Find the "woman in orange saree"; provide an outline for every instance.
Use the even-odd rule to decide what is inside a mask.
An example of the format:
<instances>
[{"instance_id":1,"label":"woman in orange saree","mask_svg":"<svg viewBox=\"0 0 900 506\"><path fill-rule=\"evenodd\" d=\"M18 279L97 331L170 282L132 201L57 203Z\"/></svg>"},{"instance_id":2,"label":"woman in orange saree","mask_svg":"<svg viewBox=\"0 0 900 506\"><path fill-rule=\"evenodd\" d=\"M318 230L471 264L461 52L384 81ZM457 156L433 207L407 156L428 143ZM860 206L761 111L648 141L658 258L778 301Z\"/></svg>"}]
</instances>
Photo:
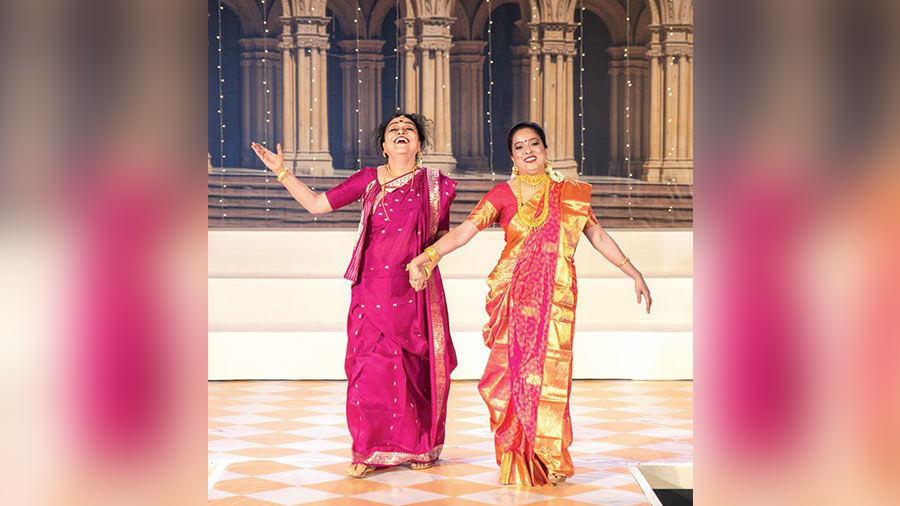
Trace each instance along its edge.
<instances>
[{"instance_id":1,"label":"woman in orange saree","mask_svg":"<svg viewBox=\"0 0 900 506\"><path fill-rule=\"evenodd\" d=\"M487 279L489 290L486 306L489 319L483 330L484 341L492 350L478 388L488 407L501 483L534 486L558 483L573 475L573 464L568 448L572 440L571 418L569 411L572 371L572 345L577 297L577 282L573 257L582 232L596 250L634 279L638 304L644 301L648 314L651 303L649 290L641 274L597 222L590 207L591 185L564 179L547 164L546 139L542 128L534 123L518 123L509 133L508 142L514 177L489 191L464 222L430 247L407 266L412 286L419 291L430 274L430 267L442 257L467 243L478 232L496 221L504 228L506 245L496 266Z\"/></svg>"}]
</instances>

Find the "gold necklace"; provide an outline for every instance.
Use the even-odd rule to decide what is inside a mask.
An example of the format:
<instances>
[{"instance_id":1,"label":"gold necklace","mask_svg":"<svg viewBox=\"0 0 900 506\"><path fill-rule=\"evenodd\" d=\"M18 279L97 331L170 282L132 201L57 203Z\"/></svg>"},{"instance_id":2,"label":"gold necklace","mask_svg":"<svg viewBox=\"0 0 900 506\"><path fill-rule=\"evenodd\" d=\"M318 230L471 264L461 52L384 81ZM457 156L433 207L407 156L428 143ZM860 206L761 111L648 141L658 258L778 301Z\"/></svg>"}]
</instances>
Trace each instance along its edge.
<instances>
[{"instance_id":1,"label":"gold necklace","mask_svg":"<svg viewBox=\"0 0 900 506\"><path fill-rule=\"evenodd\" d=\"M533 230L537 229L545 223L549 214L549 179L546 174L542 174L543 178L542 183L537 184L543 184L543 188L539 191L543 200L543 204L539 215L536 216L532 215L530 216L523 212L524 204L522 194L522 187L523 177L519 176L515 179L519 179L519 191L516 195L518 208L517 214L522 222L528 229Z\"/></svg>"},{"instance_id":2,"label":"gold necklace","mask_svg":"<svg viewBox=\"0 0 900 506\"><path fill-rule=\"evenodd\" d=\"M534 176L528 176L520 174L516 177L520 180L520 183L524 183L532 187L537 187L545 182L549 177L546 173L542 173Z\"/></svg>"}]
</instances>

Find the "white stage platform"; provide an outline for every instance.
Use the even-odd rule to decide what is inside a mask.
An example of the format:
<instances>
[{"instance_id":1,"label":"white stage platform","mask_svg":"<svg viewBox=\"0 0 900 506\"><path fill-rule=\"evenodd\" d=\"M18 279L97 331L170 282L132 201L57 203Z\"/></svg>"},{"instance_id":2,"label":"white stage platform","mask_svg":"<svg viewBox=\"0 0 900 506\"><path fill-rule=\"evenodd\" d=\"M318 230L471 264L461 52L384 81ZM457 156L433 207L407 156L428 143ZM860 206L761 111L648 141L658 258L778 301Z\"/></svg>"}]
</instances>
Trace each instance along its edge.
<instances>
[{"instance_id":1,"label":"white stage platform","mask_svg":"<svg viewBox=\"0 0 900 506\"><path fill-rule=\"evenodd\" d=\"M324 230L214 231L208 232L208 379L213 380L238 379L344 379L343 359L346 343L345 326L350 294L349 281L342 279L357 232ZM692 230L614 230L609 232L642 271L653 293L654 305L650 316L636 303L631 281L601 257L585 240L580 243L575 262L580 282L574 346L574 377L581 379L692 379L693 259ZM460 362L453 379L479 379L488 353L480 333L485 319L484 300L487 290L485 279L502 251L503 237L499 227L479 233L467 246L441 261L450 315L452 337Z\"/></svg>"}]
</instances>

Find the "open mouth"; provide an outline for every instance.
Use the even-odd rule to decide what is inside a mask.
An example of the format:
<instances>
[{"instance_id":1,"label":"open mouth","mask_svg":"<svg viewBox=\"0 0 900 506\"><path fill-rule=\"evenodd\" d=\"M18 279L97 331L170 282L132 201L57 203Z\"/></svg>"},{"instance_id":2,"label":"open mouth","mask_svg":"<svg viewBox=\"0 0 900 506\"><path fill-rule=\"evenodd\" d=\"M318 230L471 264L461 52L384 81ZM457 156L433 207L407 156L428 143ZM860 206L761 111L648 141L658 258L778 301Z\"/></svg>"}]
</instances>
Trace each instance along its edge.
<instances>
[{"instance_id":1,"label":"open mouth","mask_svg":"<svg viewBox=\"0 0 900 506\"><path fill-rule=\"evenodd\" d=\"M396 144L408 144L409 142L409 140L405 138L401 137L399 137L393 141Z\"/></svg>"},{"instance_id":2,"label":"open mouth","mask_svg":"<svg viewBox=\"0 0 900 506\"><path fill-rule=\"evenodd\" d=\"M525 162L527 163L531 163L535 161L536 161L536 156L532 155L525 158L524 159Z\"/></svg>"}]
</instances>

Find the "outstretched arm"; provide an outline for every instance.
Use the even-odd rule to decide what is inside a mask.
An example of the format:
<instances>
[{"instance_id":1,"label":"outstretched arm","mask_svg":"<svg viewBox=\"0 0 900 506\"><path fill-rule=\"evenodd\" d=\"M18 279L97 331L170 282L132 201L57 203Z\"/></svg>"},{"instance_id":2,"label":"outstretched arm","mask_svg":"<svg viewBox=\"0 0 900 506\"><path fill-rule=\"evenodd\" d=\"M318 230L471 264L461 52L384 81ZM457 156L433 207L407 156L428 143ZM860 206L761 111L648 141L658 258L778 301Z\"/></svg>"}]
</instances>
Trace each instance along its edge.
<instances>
[{"instance_id":1,"label":"outstretched arm","mask_svg":"<svg viewBox=\"0 0 900 506\"><path fill-rule=\"evenodd\" d=\"M623 272L634 280L635 284L635 291L637 298L637 302L640 304L643 298L646 305L646 310L649 315L652 300L649 289L640 271L628 260L617 244L598 223L584 230L585 235L596 250L610 262L619 267Z\"/></svg>"},{"instance_id":2,"label":"outstretched arm","mask_svg":"<svg viewBox=\"0 0 900 506\"><path fill-rule=\"evenodd\" d=\"M277 153L272 152L260 144L253 142L251 147L264 164L278 176L281 176L281 182L297 202L312 214L324 214L333 210L324 192L320 194L313 191L289 171L282 175L283 165L283 151L280 143L276 144Z\"/></svg>"},{"instance_id":3,"label":"outstretched arm","mask_svg":"<svg viewBox=\"0 0 900 506\"><path fill-rule=\"evenodd\" d=\"M438 239L431 247L436 251L439 256L438 260L444 256L467 244L480 230L470 221L465 219L461 224ZM426 253L422 253L413 259L406 267L410 274L410 282L418 290L422 289L429 273L437 263L432 261L431 257Z\"/></svg>"}]
</instances>

